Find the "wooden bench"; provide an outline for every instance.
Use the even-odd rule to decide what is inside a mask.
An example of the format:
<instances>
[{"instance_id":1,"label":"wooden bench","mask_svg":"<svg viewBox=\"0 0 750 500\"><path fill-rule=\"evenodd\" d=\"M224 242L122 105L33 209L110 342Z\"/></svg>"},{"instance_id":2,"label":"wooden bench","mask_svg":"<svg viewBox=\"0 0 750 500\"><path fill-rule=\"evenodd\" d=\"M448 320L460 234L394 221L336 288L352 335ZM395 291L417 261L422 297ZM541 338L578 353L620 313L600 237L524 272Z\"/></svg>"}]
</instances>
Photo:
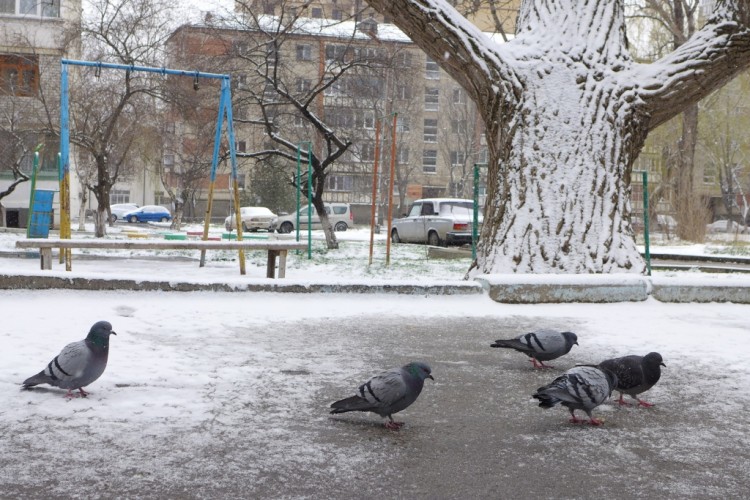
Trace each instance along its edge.
<instances>
[{"instance_id":1,"label":"wooden bench","mask_svg":"<svg viewBox=\"0 0 750 500\"><path fill-rule=\"evenodd\" d=\"M307 248L307 243L294 241L282 240L256 241L258 240L243 241L165 240L145 240L135 241L131 240L91 239L24 239L16 241L16 248L33 249L40 249L41 270L52 270L52 248L68 249L77 248L112 249L181 250L267 250L267 278L274 278L277 258L279 266L278 278L285 278L286 259L288 250L303 250ZM70 270L70 265L66 268Z\"/></svg>"}]
</instances>

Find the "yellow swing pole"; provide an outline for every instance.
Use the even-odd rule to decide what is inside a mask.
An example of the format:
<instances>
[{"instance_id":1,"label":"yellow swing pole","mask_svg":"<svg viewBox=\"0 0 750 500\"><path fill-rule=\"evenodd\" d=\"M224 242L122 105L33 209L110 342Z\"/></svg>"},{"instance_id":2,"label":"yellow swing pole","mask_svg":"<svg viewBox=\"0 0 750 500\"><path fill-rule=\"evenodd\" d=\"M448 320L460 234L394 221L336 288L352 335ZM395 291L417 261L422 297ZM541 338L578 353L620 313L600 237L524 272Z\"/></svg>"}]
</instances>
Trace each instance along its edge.
<instances>
[{"instance_id":1,"label":"yellow swing pole","mask_svg":"<svg viewBox=\"0 0 750 500\"><path fill-rule=\"evenodd\" d=\"M377 175L379 163L380 123L380 119L377 119L375 125L376 125L375 134L375 153L374 162L373 179L371 213L370 241L369 250L369 257L368 266L372 264L373 256L374 236L375 226L377 187Z\"/></svg>"}]
</instances>

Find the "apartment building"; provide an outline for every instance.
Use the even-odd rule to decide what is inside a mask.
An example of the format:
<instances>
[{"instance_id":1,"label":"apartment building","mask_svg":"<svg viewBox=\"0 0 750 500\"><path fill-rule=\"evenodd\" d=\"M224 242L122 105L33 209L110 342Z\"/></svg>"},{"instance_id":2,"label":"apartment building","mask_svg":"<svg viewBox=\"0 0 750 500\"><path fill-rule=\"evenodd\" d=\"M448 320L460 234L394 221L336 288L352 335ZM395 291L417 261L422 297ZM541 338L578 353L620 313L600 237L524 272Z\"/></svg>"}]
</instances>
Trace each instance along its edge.
<instances>
[{"instance_id":1,"label":"apartment building","mask_svg":"<svg viewBox=\"0 0 750 500\"><path fill-rule=\"evenodd\" d=\"M265 127L257 123L263 114L272 113L273 128L294 143L311 145L316 155L325 155L326 138L314 131L294 106L273 90L272 85L261 76L272 73L298 102L310 102L309 108L326 123L337 136L351 142L349 149L330 166L325 193L326 201L352 203L358 219L365 219L372 201L372 182L380 183L380 202L387 194L395 122L396 148L394 186L394 201L403 210L415 198L435 196L471 196L473 184L473 164L487 162L486 147L474 104L463 90L396 27L372 19L332 22L322 18L300 18L293 29L283 29L283 36L272 35L268 27L253 29L249 27L190 25L179 28L170 39L169 51L177 65L198 64L201 70L228 72L232 74L234 123L241 170L248 175L248 189L255 169L266 168L253 158L242 157L274 148ZM316 95L313 91L330 80L336 81ZM374 176L376 151L380 164L379 176ZM337 71L346 64L353 67L339 76ZM185 131L189 124L181 123L173 128ZM267 23L278 22L279 17L267 16ZM295 167L287 161L287 176Z\"/></svg>"},{"instance_id":2,"label":"apartment building","mask_svg":"<svg viewBox=\"0 0 750 500\"><path fill-rule=\"evenodd\" d=\"M81 0L0 0L0 150L2 157L0 167L0 192L8 191L15 181L10 166L19 160L22 172L31 173L34 150L41 146L36 188L59 191L57 156L60 141L55 134L45 133L49 129L46 111L59 114L61 58L75 56L66 45L66 31L81 22ZM31 182L21 182L11 193L0 200L4 208L1 215L0 226L25 227L27 221ZM78 189L71 189L71 204L74 209L78 206ZM55 217L59 222L59 199L55 196Z\"/></svg>"}]
</instances>

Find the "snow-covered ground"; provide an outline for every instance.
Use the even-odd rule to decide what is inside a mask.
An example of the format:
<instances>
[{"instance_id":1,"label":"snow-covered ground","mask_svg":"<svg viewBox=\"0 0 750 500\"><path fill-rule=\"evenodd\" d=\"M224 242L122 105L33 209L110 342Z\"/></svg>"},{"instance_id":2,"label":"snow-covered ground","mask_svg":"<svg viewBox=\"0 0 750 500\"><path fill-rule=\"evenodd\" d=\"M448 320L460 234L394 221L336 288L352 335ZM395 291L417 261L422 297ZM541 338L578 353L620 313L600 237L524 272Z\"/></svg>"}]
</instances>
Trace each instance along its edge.
<instances>
[{"instance_id":1,"label":"snow-covered ground","mask_svg":"<svg viewBox=\"0 0 750 500\"><path fill-rule=\"evenodd\" d=\"M734 304L664 304L651 299L643 303L518 305L497 304L485 296L296 295L275 293L46 291L0 290L0 498L64 497L69 498L220 498L517 497L525 493L540 497L741 498L750 488L750 426L748 422L750 370L744 355L750 351L750 306ZM595 363L609 356L660 351L667 365L661 382L645 397L658 405L652 409L621 409L608 402L594 412L607 421L602 429L569 425L563 409L542 410L529 398L532 391L575 363ZM426 260L423 246L395 245L390 268L385 267L382 235L373 266L367 267L368 231L342 232L342 255L316 247L312 263L302 256L290 258L288 276L429 280L462 278L467 262ZM370 374L414 359L428 361L435 375L415 405L398 416L408 424L399 434L386 431L373 414L330 418L326 407L335 399L350 395ZM66 343L82 339L92 324L102 318L110 321L118 335L112 338L109 366L85 399L66 400L58 388L19 391L20 382L42 369ZM106 276L137 274L202 279L242 279L232 255L210 257L210 267L200 269L195 260L74 259L75 274ZM551 371L533 372L523 356L488 348L491 341L539 327L572 329L581 343ZM0 271L38 268L38 259L0 258ZM0 233L0 250L12 251L15 235ZM549 480L532 487L525 478L545 473ZM251 273L261 278L265 264L262 257Z\"/></svg>"}]
</instances>

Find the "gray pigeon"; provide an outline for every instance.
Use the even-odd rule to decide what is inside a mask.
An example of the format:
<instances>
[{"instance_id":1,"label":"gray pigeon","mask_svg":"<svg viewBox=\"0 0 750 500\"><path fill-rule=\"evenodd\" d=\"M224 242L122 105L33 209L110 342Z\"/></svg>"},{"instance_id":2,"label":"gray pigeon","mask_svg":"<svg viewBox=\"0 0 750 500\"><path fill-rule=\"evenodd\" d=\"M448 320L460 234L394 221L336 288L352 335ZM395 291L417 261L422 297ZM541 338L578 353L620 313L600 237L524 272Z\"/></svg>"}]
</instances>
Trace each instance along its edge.
<instances>
[{"instance_id":1,"label":"gray pigeon","mask_svg":"<svg viewBox=\"0 0 750 500\"><path fill-rule=\"evenodd\" d=\"M632 355L606 360L599 364L599 366L612 372L616 375L618 381L615 390L620 391L619 405L629 405L622 399L626 393L637 401L639 406L650 407L654 405L638 398L637 395L647 391L657 383L661 374L661 366L666 367L660 354L656 352L652 352L644 356Z\"/></svg>"},{"instance_id":2,"label":"gray pigeon","mask_svg":"<svg viewBox=\"0 0 750 500\"><path fill-rule=\"evenodd\" d=\"M69 390L65 396L69 398L74 397L72 390L77 389L82 397L89 395L82 388L92 383L100 377L106 368L108 358L110 334L115 334L110 323L106 321L99 321L92 326L86 338L80 341L69 344L48 364L46 368L23 382L23 389L27 389L40 384L47 384Z\"/></svg>"},{"instance_id":3,"label":"gray pigeon","mask_svg":"<svg viewBox=\"0 0 750 500\"><path fill-rule=\"evenodd\" d=\"M545 329L525 334L511 339L501 340L496 340L490 347L503 348L511 348L523 353L530 357L534 368L550 368L553 367L542 362L556 359L568 353L571 349L573 345L578 345L576 334L571 332L559 332L554 330Z\"/></svg>"},{"instance_id":4,"label":"gray pigeon","mask_svg":"<svg viewBox=\"0 0 750 500\"><path fill-rule=\"evenodd\" d=\"M570 369L549 384L538 389L532 396L540 401L539 406L543 408L550 408L560 403L569 409L571 416L570 422L576 424L584 421L575 417L575 410L579 409L585 411L589 418L589 423L593 425L600 425L604 422L592 417L591 411L605 401L611 394L617 383L617 377L611 372L592 365L582 365Z\"/></svg>"},{"instance_id":5,"label":"gray pigeon","mask_svg":"<svg viewBox=\"0 0 750 500\"><path fill-rule=\"evenodd\" d=\"M420 362L412 362L402 367L390 369L374 376L358 388L357 395L334 402L331 406L331 413L335 414L353 411L369 411L390 419L385 423L386 429L397 430L405 424L393 421L392 414L402 411L413 403L421 392L426 378L434 379L431 373L431 369L427 364Z\"/></svg>"}]
</instances>

